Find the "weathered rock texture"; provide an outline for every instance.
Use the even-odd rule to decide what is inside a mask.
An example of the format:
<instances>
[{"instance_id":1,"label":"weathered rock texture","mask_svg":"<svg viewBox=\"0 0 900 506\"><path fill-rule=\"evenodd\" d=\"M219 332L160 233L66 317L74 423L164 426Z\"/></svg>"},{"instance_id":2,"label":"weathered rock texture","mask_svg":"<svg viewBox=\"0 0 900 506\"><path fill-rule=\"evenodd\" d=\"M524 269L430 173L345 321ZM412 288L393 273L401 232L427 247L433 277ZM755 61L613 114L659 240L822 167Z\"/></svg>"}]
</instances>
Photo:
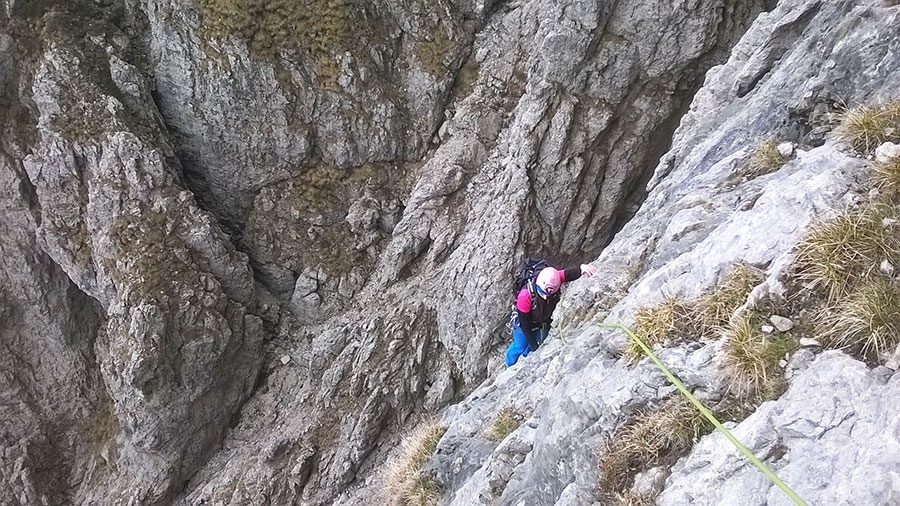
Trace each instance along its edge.
<instances>
[{"instance_id":1,"label":"weathered rock texture","mask_svg":"<svg viewBox=\"0 0 900 506\"><path fill-rule=\"evenodd\" d=\"M894 504L900 501L900 487L896 484L899 442L897 435L898 416L883 402L900 388L900 376L885 377L880 369L869 370L864 364L836 351L828 351L820 356L795 380L782 398L775 402L765 404L732 432L755 454L764 456L781 479L809 504L868 505ZM738 456L721 434L713 434L699 442L691 456L676 466L664 492L657 501L661 505L703 504L740 505L789 505L795 503L744 458Z\"/></svg>"},{"instance_id":2,"label":"weathered rock texture","mask_svg":"<svg viewBox=\"0 0 900 506\"><path fill-rule=\"evenodd\" d=\"M570 298L562 309L563 334L540 349L536 359L502 372L445 415L450 428L438 448L436 474L455 491L451 504L490 504L497 499L503 504L590 504L596 492L598 476L596 456L604 440L642 408L656 405L674 392L661 372L646 359L633 369L619 356L624 334L580 321L586 315L630 325L633 310L661 302L666 294L694 298L738 261L773 266L773 279L805 225L821 211L842 206L845 197L861 190L855 181L863 169L860 162L823 145L775 173L727 190L715 184L669 199L647 199L658 206L639 212L618 238L602 253L596 264L603 270L636 273L637 283L612 276L593 282L579 282L567 290ZM658 354L667 366L703 399L721 399L728 385L722 379L719 343L697 345L663 351ZM511 454L506 441L495 448L483 445L484 431L500 408L511 405L519 412L533 414L523 427L508 437L528 440L527 457L510 466ZM674 218L669 226L660 223L656 236L652 231L659 216L675 217L687 199L700 208L721 210L707 216L708 233L691 235L675 245L684 229ZM679 246L685 248L674 258L663 260L658 268L635 267L652 265L656 256ZM728 156L709 170L727 179L730 163ZM461 471L451 464L461 457L469 460ZM782 221L789 224L782 228L773 225ZM619 301L609 309L610 299ZM799 194L809 198L792 199Z\"/></svg>"},{"instance_id":3,"label":"weathered rock texture","mask_svg":"<svg viewBox=\"0 0 900 506\"><path fill-rule=\"evenodd\" d=\"M4 0L0 5L0 229L1 233L0 353L0 502L15 504L369 504L377 470L403 428L458 401L491 373L490 379L443 416L451 426L431 467L452 503L585 504L594 496L596 444L631 412L670 393L648 363L629 370L612 356L622 339L581 324L600 309L627 323L633 309L666 293L697 294L736 260L770 266L770 291L808 221L852 199L864 164L823 143L834 101L863 102L897 88L896 7L845 2L783 2L768 15L764 1L701 0L679 7L639 1L477 1L81 0L74 2ZM569 347L554 339L525 365L497 374L513 266L524 253L541 253L563 263L593 259L640 204L651 174L649 199L600 256L601 279L572 285L561 309ZM775 174L742 180L742 163L761 140L773 135L808 146ZM686 382L713 395L721 390L712 347L667 351ZM499 446L482 439L479 429L506 402L535 415ZM707 69L728 59L707 76L687 115L682 118ZM672 149L652 172L680 120Z\"/></svg>"},{"instance_id":4,"label":"weathered rock texture","mask_svg":"<svg viewBox=\"0 0 900 506\"><path fill-rule=\"evenodd\" d=\"M597 457L603 442L642 408L657 405L674 392L648 359L631 368L618 358L625 335L590 324L585 319L633 324L634 311L676 295L689 300L717 282L735 262L744 262L766 268L768 277L751 295L760 298L784 296L782 281L795 245L812 220L828 216L860 200L867 193L866 162L841 152L827 137L836 102L867 103L891 98L898 85L898 45L893 35L900 11L882 4L858 5L854 2L782 2L774 11L761 15L739 43L726 64L711 70L649 184L647 201L594 263L604 275L566 288L558 337L515 367L498 373L443 416L448 430L427 470L448 488L443 498L450 504L500 504L561 505L591 504L597 500ZM802 363L794 366L789 393L736 427L735 432L811 504L888 504L897 497L892 475L896 460L888 449L899 444L880 405L894 379L881 388L887 369L868 374L863 364L833 351L806 369ZM665 483L659 504L793 504L719 435L710 435ZM659 351L661 359L703 400L718 401L726 392L718 343L696 344ZM771 137L801 143L795 157L772 174L749 175L747 160L761 142ZM530 416L522 426L499 444L486 441L485 430L504 406ZM874 477L871 491L842 478L826 485L841 470L859 467ZM852 377L844 389L833 388L843 374L825 372L840 368ZM814 451L812 441L832 428L837 432ZM866 428L847 434L856 419Z\"/></svg>"},{"instance_id":5,"label":"weathered rock texture","mask_svg":"<svg viewBox=\"0 0 900 506\"><path fill-rule=\"evenodd\" d=\"M26 156L4 160L8 187L18 189L5 200L13 210L4 226L16 233L4 236L4 248L16 248L5 255L25 268L4 268L4 285L12 288L8 306L22 308L5 323L4 343L20 363L9 368L9 384L25 391L13 397L41 422L31 430L63 441L34 444L6 454L15 499L23 504L56 503L60 497L87 503L103 500L153 503L172 494L210 454L221 439L229 421L252 390L260 366L263 321L253 314L254 282L247 260L180 183L181 169L154 114L149 89L136 68L114 55L128 41L102 24L71 33L71 23L89 20L46 13L41 21L46 43L27 72L31 80L28 97L39 137L32 144L8 148L28 150ZM40 289L49 281L36 273L54 272L56 290ZM46 381L29 378L29 370L46 370ZM71 389L74 403L51 402ZM61 350L50 354L39 344L44 339ZM73 379L78 381L57 392L52 385ZM58 332L27 331L40 323ZM35 474L35 469L47 469L52 481ZM61 434L51 430L51 423L65 427ZM55 303L36 295L62 297ZM95 39L95 45L84 45L84 37ZM45 316L29 319L32 310ZM68 413L59 419L54 412Z\"/></svg>"}]
</instances>

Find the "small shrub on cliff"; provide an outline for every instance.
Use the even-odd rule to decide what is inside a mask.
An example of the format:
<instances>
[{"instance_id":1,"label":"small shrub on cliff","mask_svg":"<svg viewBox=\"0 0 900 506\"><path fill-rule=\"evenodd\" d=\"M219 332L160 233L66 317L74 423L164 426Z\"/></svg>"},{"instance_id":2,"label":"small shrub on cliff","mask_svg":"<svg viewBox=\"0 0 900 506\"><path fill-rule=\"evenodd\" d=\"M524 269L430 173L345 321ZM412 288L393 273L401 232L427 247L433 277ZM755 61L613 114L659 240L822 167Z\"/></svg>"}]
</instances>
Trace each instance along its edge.
<instances>
[{"instance_id":1,"label":"small shrub on cliff","mask_svg":"<svg viewBox=\"0 0 900 506\"><path fill-rule=\"evenodd\" d=\"M850 145L853 149L865 153L870 153L883 142L900 142L900 100L891 100L880 105L859 107L848 111L842 115L840 123L836 131L838 139Z\"/></svg>"},{"instance_id":2,"label":"small shrub on cliff","mask_svg":"<svg viewBox=\"0 0 900 506\"><path fill-rule=\"evenodd\" d=\"M422 467L434 453L438 443L446 429L435 422L429 422L420 426L401 442L399 455L389 461L387 466L383 492L391 506L432 506L436 504L442 492L440 485L422 472Z\"/></svg>"},{"instance_id":3,"label":"small shrub on cliff","mask_svg":"<svg viewBox=\"0 0 900 506\"><path fill-rule=\"evenodd\" d=\"M523 420L523 416L511 407L507 407L500 410L487 430L487 438L493 441L498 441L502 440L516 429L520 425Z\"/></svg>"}]
</instances>

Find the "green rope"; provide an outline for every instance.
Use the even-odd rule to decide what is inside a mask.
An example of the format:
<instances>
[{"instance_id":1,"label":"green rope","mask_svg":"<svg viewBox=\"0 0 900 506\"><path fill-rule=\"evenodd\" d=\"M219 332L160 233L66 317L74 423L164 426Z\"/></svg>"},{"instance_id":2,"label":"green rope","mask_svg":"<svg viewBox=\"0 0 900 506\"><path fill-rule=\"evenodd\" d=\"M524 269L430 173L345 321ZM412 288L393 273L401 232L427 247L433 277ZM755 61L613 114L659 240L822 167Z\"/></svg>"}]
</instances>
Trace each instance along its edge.
<instances>
[{"instance_id":1,"label":"green rope","mask_svg":"<svg viewBox=\"0 0 900 506\"><path fill-rule=\"evenodd\" d=\"M762 462L749 450L744 446L725 428L705 406L690 393L687 389L662 363L652 352L650 348L629 329L622 324L614 324L600 323L601 327L618 328L624 331L630 338L634 339L643 350L672 383L698 408L700 412L758 468L776 485L783 491L799 506L807 506L807 504L781 480Z\"/></svg>"},{"instance_id":2,"label":"green rope","mask_svg":"<svg viewBox=\"0 0 900 506\"><path fill-rule=\"evenodd\" d=\"M565 346L569 346L569 342L565 339L564 335L564 331L568 326L567 324L563 323L558 328L559 332L558 333L560 339L563 343Z\"/></svg>"}]
</instances>

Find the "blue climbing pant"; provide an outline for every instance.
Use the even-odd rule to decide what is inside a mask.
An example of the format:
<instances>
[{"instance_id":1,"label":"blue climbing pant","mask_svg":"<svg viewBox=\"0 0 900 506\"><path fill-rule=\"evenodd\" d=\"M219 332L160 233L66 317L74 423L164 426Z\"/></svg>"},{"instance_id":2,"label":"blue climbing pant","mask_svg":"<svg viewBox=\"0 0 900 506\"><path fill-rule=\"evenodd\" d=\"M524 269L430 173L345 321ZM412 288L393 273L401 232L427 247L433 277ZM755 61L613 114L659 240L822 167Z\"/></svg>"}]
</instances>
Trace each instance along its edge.
<instances>
[{"instance_id":1,"label":"blue climbing pant","mask_svg":"<svg viewBox=\"0 0 900 506\"><path fill-rule=\"evenodd\" d=\"M520 326L518 320L514 318L511 323L513 341L509 346L506 352L505 360L506 366L511 366L515 364L520 357L526 357L531 350L526 337L524 331ZM540 328L531 330L536 342L540 345L549 330L546 325Z\"/></svg>"}]
</instances>

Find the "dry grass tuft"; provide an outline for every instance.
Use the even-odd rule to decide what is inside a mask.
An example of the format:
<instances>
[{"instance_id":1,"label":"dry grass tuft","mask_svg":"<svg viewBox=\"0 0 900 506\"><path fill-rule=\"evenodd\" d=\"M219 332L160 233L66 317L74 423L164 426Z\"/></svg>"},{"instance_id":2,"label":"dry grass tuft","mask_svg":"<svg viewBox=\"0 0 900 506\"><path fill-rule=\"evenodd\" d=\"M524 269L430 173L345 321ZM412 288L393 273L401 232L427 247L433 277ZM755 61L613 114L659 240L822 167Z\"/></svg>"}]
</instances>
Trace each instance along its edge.
<instances>
[{"instance_id":1,"label":"dry grass tuft","mask_svg":"<svg viewBox=\"0 0 900 506\"><path fill-rule=\"evenodd\" d=\"M512 407L506 407L500 410L490 426L487 430L487 436L490 441L500 441L504 439L517 428L523 422L523 416Z\"/></svg>"},{"instance_id":2,"label":"dry grass tuft","mask_svg":"<svg viewBox=\"0 0 900 506\"><path fill-rule=\"evenodd\" d=\"M900 100L891 100L880 105L874 106L864 106L850 110L843 114L836 133L839 140L848 144L855 150L868 154L873 152L881 143L889 141L894 142L900 141Z\"/></svg>"},{"instance_id":3,"label":"dry grass tuft","mask_svg":"<svg viewBox=\"0 0 900 506\"><path fill-rule=\"evenodd\" d=\"M755 312L747 311L735 316L730 327L723 331L725 357L724 362L726 374L730 380L730 391L740 399L766 399L780 394L784 386L784 380L778 362L795 349L797 344L790 338L767 336L761 332L761 319Z\"/></svg>"},{"instance_id":4,"label":"dry grass tuft","mask_svg":"<svg viewBox=\"0 0 900 506\"><path fill-rule=\"evenodd\" d=\"M870 194L871 198L857 209L845 211L832 220L816 224L799 246L794 269L803 285L795 297L806 302L808 313L812 314L812 326L825 346L842 349L873 365L885 360L900 343L900 287L894 278L900 259L900 156L873 164L872 180L881 192ZM870 152L884 141L900 141L900 99L877 106L867 106L847 113L840 128L845 140L859 150Z\"/></svg>"},{"instance_id":5,"label":"dry grass tuft","mask_svg":"<svg viewBox=\"0 0 900 506\"><path fill-rule=\"evenodd\" d=\"M763 142L750 157L745 174L750 178L754 178L777 171L780 168L787 162L787 158L778 151L776 139L772 138Z\"/></svg>"},{"instance_id":6,"label":"dry grass tuft","mask_svg":"<svg viewBox=\"0 0 900 506\"><path fill-rule=\"evenodd\" d=\"M635 314L635 333L652 349L655 345L663 343L679 334L683 334L691 329L691 311L683 302L674 297L669 297L659 305L638 309ZM629 340L623 355L633 363L644 355L643 349L633 340Z\"/></svg>"},{"instance_id":7,"label":"dry grass tuft","mask_svg":"<svg viewBox=\"0 0 900 506\"><path fill-rule=\"evenodd\" d=\"M614 437L607 441L600 458L599 467L601 473L599 491L602 497L607 500L613 500L617 497L625 497L625 492L630 488L637 473L661 465L670 465L688 451L696 440L710 428L710 424L696 408L686 399L680 397L668 402L656 410L649 410L639 414Z\"/></svg>"},{"instance_id":8,"label":"dry grass tuft","mask_svg":"<svg viewBox=\"0 0 900 506\"><path fill-rule=\"evenodd\" d=\"M751 290L765 279L765 274L763 270L745 263L739 263L732 268L719 285L700 296L697 302L697 310L699 314L699 321L704 335L716 332L722 328L727 327L734 312L745 303Z\"/></svg>"},{"instance_id":9,"label":"dry grass tuft","mask_svg":"<svg viewBox=\"0 0 900 506\"><path fill-rule=\"evenodd\" d=\"M900 287L896 281L883 276L873 276L861 284L854 292L844 299L835 307L822 313L818 321L817 331L828 347L845 349L872 364L885 360L900 343Z\"/></svg>"},{"instance_id":10,"label":"dry grass tuft","mask_svg":"<svg viewBox=\"0 0 900 506\"><path fill-rule=\"evenodd\" d=\"M640 309L635 312L635 332L651 349L655 346L666 342L687 339L714 338L720 330L728 325L730 319L736 310L745 303L751 290L765 279L764 271L748 264L739 263L732 268L718 285L691 302L685 302L671 296L659 305ZM623 355L634 363L643 356L644 352L637 342L629 340Z\"/></svg>"},{"instance_id":11,"label":"dry grass tuft","mask_svg":"<svg viewBox=\"0 0 900 506\"><path fill-rule=\"evenodd\" d=\"M894 197L900 196L900 156L889 158L889 159L883 162L876 163L873 167L873 182L879 189Z\"/></svg>"},{"instance_id":12,"label":"dry grass tuft","mask_svg":"<svg viewBox=\"0 0 900 506\"><path fill-rule=\"evenodd\" d=\"M422 473L422 467L434 453L438 443L446 429L435 422L429 422L420 426L402 441L399 455L390 461L387 468L383 491L391 506L434 506L440 498L442 491L441 486L430 477Z\"/></svg>"},{"instance_id":13,"label":"dry grass tuft","mask_svg":"<svg viewBox=\"0 0 900 506\"><path fill-rule=\"evenodd\" d=\"M826 293L828 300L832 302L849 295L857 284L871 273L877 270L882 261L887 260L896 265L900 265L900 235L898 231L900 212L896 206L886 203L872 202L855 211L846 211L830 221L817 224L800 244L797 259L798 274L801 280L807 283L811 289L822 288Z\"/></svg>"},{"instance_id":14,"label":"dry grass tuft","mask_svg":"<svg viewBox=\"0 0 900 506\"><path fill-rule=\"evenodd\" d=\"M655 495L641 494L630 490L623 493L616 494L615 501L616 506L653 506L656 504Z\"/></svg>"}]
</instances>

